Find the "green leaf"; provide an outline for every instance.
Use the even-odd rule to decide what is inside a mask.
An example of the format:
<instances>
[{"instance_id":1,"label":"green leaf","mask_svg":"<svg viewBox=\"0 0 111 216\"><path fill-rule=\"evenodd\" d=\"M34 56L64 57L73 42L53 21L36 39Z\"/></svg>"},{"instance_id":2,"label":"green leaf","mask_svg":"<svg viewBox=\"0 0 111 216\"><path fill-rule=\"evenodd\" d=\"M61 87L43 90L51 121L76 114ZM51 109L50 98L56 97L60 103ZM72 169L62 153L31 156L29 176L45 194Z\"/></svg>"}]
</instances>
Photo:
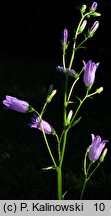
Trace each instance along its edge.
<instances>
[{"instance_id":1,"label":"green leaf","mask_svg":"<svg viewBox=\"0 0 111 216\"><path fill-rule=\"evenodd\" d=\"M62 196L62 200L64 200L64 198L67 193L67 192L66 190Z\"/></svg>"},{"instance_id":2,"label":"green leaf","mask_svg":"<svg viewBox=\"0 0 111 216\"><path fill-rule=\"evenodd\" d=\"M56 169L55 168L54 166L48 166L50 167L42 168L42 170L47 171L52 169Z\"/></svg>"},{"instance_id":3,"label":"green leaf","mask_svg":"<svg viewBox=\"0 0 111 216\"><path fill-rule=\"evenodd\" d=\"M73 126L77 124L78 124L82 117L79 117L75 122L74 120L74 124L73 122L71 126Z\"/></svg>"}]
</instances>

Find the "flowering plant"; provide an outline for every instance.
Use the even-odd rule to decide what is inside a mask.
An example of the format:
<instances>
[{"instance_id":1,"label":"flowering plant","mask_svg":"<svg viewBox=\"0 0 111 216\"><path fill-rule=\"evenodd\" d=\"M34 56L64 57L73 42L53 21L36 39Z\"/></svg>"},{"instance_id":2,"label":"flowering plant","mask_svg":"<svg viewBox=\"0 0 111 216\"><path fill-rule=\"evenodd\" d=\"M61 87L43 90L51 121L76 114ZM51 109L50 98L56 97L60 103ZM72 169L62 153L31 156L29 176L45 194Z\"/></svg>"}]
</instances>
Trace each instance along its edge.
<instances>
[{"instance_id":1,"label":"flowering plant","mask_svg":"<svg viewBox=\"0 0 111 216\"><path fill-rule=\"evenodd\" d=\"M62 43L62 66L57 66L57 70L64 73L65 79L64 87L63 110L63 127L59 136L54 127L43 119L43 116L47 109L48 104L50 103L57 92L54 88L50 88L43 107L40 113L33 107L26 102L22 100L20 100L15 97L10 96L6 96L6 100L3 100L3 104L9 109L14 110L18 112L25 113L32 112L34 114L29 125L32 128L38 129L38 130L42 131L43 137L48 150L49 155L53 164L43 169L46 170L54 169L57 175L57 192L59 200L64 199L65 193L67 192L63 193L63 188L62 184L63 182L62 177L64 156L67 142L67 137L70 129L80 122L81 118L78 114L81 107L85 101L93 96L102 92L104 87L100 87L93 92L92 93L92 88L95 81L95 77L96 73L99 63L96 63L89 59L87 62L83 61L83 65L80 72L76 72L73 68L73 64L75 59L75 55L78 49L83 48L83 44L94 35L97 30L99 26L99 21L95 21L91 28L87 30L83 40L79 43L78 40L79 35L83 33L87 28L87 22L90 17L98 17L102 14L95 12L97 8L97 2L94 2L91 7L87 11L87 5L82 5L81 9L80 7L81 18L78 25L73 37L73 41L72 52L68 66L66 66L66 57L69 45L68 36L68 30L66 27L63 31L61 43ZM101 137L98 135L96 136L92 133L92 141L91 145L87 149L85 154L84 163L84 173L85 179L82 190L80 198L82 199L84 191L86 184L92 175L103 160L107 152L107 148L104 147L108 141L106 140L102 141ZM83 75L83 80L86 91L85 95L82 99L78 98L78 103L75 113L73 109L70 109L70 104L73 103L72 98L72 94L76 84L80 79ZM58 158L55 158L54 154L53 154L47 138L48 135L52 135L56 137L57 145L57 150ZM89 173L90 168L92 164L99 160L99 162L90 174ZM74 81L70 87L69 80L69 76L71 76ZM89 165L87 168L87 158L89 161Z\"/></svg>"}]
</instances>

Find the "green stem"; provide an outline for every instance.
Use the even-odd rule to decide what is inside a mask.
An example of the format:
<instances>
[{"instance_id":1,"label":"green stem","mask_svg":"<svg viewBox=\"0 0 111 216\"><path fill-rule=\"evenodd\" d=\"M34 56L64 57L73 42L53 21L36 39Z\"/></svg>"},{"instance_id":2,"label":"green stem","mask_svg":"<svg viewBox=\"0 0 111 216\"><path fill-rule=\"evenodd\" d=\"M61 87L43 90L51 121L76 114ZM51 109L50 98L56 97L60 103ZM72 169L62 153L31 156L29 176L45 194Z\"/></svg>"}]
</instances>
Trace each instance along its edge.
<instances>
[{"instance_id":1,"label":"green stem","mask_svg":"<svg viewBox=\"0 0 111 216\"><path fill-rule=\"evenodd\" d=\"M99 162L93 171L92 171L88 177L88 181L92 175L93 175L96 170L100 165L100 164ZM92 163L93 163L93 162L92 161Z\"/></svg>"},{"instance_id":2,"label":"green stem","mask_svg":"<svg viewBox=\"0 0 111 216\"><path fill-rule=\"evenodd\" d=\"M57 171L57 175L58 189L58 200L62 200L62 171L61 167L58 167Z\"/></svg>"},{"instance_id":3,"label":"green stem","mask_svg":"<svg viewBox=\"0 0 111 216\"><path fill-rule=\"evenodd\" d=\"M71 126L73 124L74 120L80 109L83 103L87 97L85 96L83 100L80 100L79 106L78 107L71 121Z\"/></svg>"},{"instance_id":4,"label":"green stem","mask_svg":"<svg viewBox=\"0 0 111 216\"><path fill-rule=\"evenodd\" d=\"M82 47L80 46L83 45L89 38L90 37L86 37L76 48L76 50Z\"/></svg>"},{"instance_id":5,"label":"green stem","mask_svg":"<svg viewBox=\"0 0 111 216\"><path fill-rule=\"evenodd\" d=\"M59 165L57 169L58 183L58 200L59 200L63 199L62 194L62 168L63 160L65 151L67 136L67 132L69 131L66 130L63 135L63 142L62 151L59 158Z\"/></svg>"},{"instance_id":6,"label":"green stem","mask_svg":"<svg viewBox=\"0 0 111 216\"><path fill-rule=\"evenodd\" d=\"M67 93L68 79L68 73L66 73L65 59L65 55L66 53L64 49L63 50L63 69L65 73L66 77L65 83L64 96L64 106L63 110L64 108L63 116L64 122L64 126L65 128L66 121L66 117L67 115L66 110L67 104L66 106L67 97Z\"/></svg>"},{"instance_id":7,"label":"green stem","mask_svg":"<svg viewBox=\"0 0 111 216\"><path fill-rule=\"evenodd\" d=\"M88 175L89 170L92 164L94 163L91 161L91 163L89 164L88 169L87 169L87 167L86 167L86 156L87 156L87 151L85 155L85 159L84 159L84 173L85 173L85 180L84 180L83 188L82 188L81 196L80 196L80 199L82 199L84 191L85 190L86 184L88 181L89 180L89 177L87 177ZM86 171L87 170L87 171Z\"/></svg>"},{"instance_id":8,"label":"green stem","mask_svg":"<svg viewBox=\"0 0 111 216\"><path fill-rule=\"evenodd\" d=\"M100 163L98 163L94 170L91 172L89 176L88 175L91 165L95 162L93 161L91 161L86 172L86 165L85 168L85 172L84 170L85 176L85 178L82 190L81 194L80 199L82 199L83 195L86 185L86 184L94 173L98 167L99 167Z\"/></svg>"},{"instance_id":9,"label":"green stem","mask_svg":"<svg viewBox=\"0 0 111 216\"><path fill-rule=\"evenodd\" d=\"M63 143L61 155L59 167L62 167L63 161L65 150L67 137L68 130L67 130L64 132Z\"/></svg>"},{"instance_id":10,"label":"green stem","mask_svg":"<svg viewBox=\"0 0 111 216\"><path fill-rule=\"evenodd\" d=\"M78 25L77 29L75 33L74 40L72 53L70 62L69 67L69 71L71 69L74 58L75 54L76 46L76 42L79 30L80 26L81 26L82 22L83 21L85 16L82 16L82 17Z\"/></svg>"},{"instance_id":11,"label":"green stem","mask_svg":"<svg viewBox=\"0 0 111 216\"><path fill-rule=\"evenodd\" d=\"M52 160L55 167L57 167L57 165L55 161L54 157L49 146L49 144L45 133L44 130L42 123L41 115L33 108L33 111L39 116L42 130L42 132L46 145L50 156Z\"/></svg>"},{"instance_id":12,"label":"green stem","mask_svg":"<svg viewBox=\"0 0 111 216\"><path fill-rule=\"evenodd\" d=\"M69 93L67 100L68 103L70 99L75 85L77 81L78 81L80 76L84 69L82 67L82 70L80 72L78 77L76 78L71 87Z\"/></svg>"},{"instance_id":13,"label":"green stem","mask_svg":"<svg viewBox=\"0 0 111 216\"><path fill-rule=\"evenodd\" d=\"M50 156L52 160L55 167L57 168L57 164L56 163L53 155L50 148L45 134L44 129L41 123L41 126L43 134L44 139L48 150Z\"/></svg>"},{"instance_id":14,"label":"green stem","mask_svg":"<svg viewBox=\"0 0 111 216\"><path fill-rule=\"evenodd\" d=\"M56 138L57 140L58 148L58 152L59 162L60 160L61 150L60 149L61 137L59 140L59 138L56 132L55 133Z\"/></svg>"},{"instance_id":15,"label":"green stem","mask_svg":"<svg viewBox=\"0 0 111 216\"><path fill-rule=\"evenodd\" d=\"M86 37L77 47L76 49L76 42L79 32L80 27L85 17L86 17L92 13L93 12L89 12L85 14L83 16L83 13L79 23L75 33L73 47L71 58L69 66L69 71L71 69L73 61L74 61L74 58L76 50L88 39L90 38L88 37Z\"/></svg>"},{"instance_id":16,"label":"green stem","mask_svg":"<svg viewBox=\"0 0 111 216\"><path fill-rule=\"evenodd\" d=\"M73 83L70 90L67 100L67 103L69 101L73 90L75 85L79 78L79 76Z\"/></svg>"},{"instance_id":17,"label":"green stem","mask_svg":"<svg viewBox=\"0 0 111 216\"><path fill-rule=\"evenodd\" d=\"M40 114L41 117L41 119L46 109L47 103L46 101L45 103Z\"/></svg>"},{"instance_id":18,"label":"green stem","mask_svg":"<svg viewBox=\"0 0 111 216\"><path fill-rule=\"evenodd\" d=\"M86 184L88 180L86 175L85 178L82 190L80 197L80 201L82 199L86 185Z\"/></svg>"}]
</instances>

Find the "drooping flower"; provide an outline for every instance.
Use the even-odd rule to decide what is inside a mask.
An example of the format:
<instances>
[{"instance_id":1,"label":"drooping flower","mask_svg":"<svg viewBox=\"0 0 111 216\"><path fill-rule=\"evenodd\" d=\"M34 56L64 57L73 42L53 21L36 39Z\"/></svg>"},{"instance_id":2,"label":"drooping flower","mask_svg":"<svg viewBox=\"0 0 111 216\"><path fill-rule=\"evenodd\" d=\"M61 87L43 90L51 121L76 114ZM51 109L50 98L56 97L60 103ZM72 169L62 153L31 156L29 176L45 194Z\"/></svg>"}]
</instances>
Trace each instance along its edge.
<instances>
[{"instance_id":1,"label":"drooping flower","mask_svg":"<svg viewBox=\"0 0 111 216\"><path fill-rule=\"evenodd\" d=\"M63 30L62 37L62 41L63 45L66 45L67 44L68 36L68 30L66 28Z\"/></svg>"},{"instance_id":2,"label":"drooping flower","mask_svg":"<svg viewBox=\"0 0 111 216\"><path fill-rule=\"evenodd\" d=\"M95 78L95 74L98 66L99 66L99 63L95 63L91 61L93 60L89 60L86 64L83 60L84 68L84 73L83 80L86 86L92 86L94 82Z\"/></svg>"},{"instance_id":3,"label":"drooping flower","mask_svg":"<svg viewBox=\"0 0 111 216\"><path fill-rule=\"evenodd\" d=\"M31 123L28 125L32 128L35 128L41 131L43 131L44 129L45 134L54 134L54 130L52 126L47 122L43 120L40 121L40 118L38 116L34 115L33 116L31 119Z\"/></svg>"},{"instance_id":4,"label":"drooping flower","mask_svg":"<svg viewBox=\"0 0 111 216\"><path fill-rule=\"evenodd\" d=\"M15 97L9 96L7 95L5 100L3 100L3 103L7 108L8 109L14 110L18 112L25 113L29 111L30 107L30 106L26 101L20 100Z\"/></svg>"},{"instance_id":5,"label":"drooping flower","mask_svg":"<svg viewBox=\"0 0 111 216\"><path fill-rule=\"evenodd\" d=\"M106 143L109 141L107 140L103 140L103 142L101 138L98 134L96 137L93 133L92 135L91 133L92 141L88 155L89 160L94 161L98 160L102 152L105 147Z\"/></svg>"},{"instance_id":6,"label":"drooping flower","mask_svg":"<svg viewBox=\"0 0 111 216\"><path fill-rule=\"evenodd\" d=\"M74 76L75 72L73 69L70 69L70 72L68 68L66 68L66 72L70 73L69 74L69 76ZM55 68L59 71L64 73L64 70L62 66L58 66Z\"/></svg>"},{"instance_id":7,"label":"drooping flower","mask_svg":"<svg viewBox=\"0 0 111 216\"><path fill-rule=\"evenodd\" d=\"M98 5L97 2L93 2L92 7L91 5L91 10L95 11L96 10Z\"/></svg>"}]
</instances>

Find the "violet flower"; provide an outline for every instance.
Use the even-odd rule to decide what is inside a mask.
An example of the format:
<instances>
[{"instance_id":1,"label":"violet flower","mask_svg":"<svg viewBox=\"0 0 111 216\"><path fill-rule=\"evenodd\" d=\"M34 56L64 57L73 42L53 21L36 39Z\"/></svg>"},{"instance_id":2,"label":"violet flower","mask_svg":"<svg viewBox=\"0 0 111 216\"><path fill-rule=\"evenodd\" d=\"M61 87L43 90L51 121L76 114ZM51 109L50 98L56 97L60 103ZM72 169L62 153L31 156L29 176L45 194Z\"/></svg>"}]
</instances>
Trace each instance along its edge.
<instances>
[{"instance_id":1,"label":"violet flower","mask_svg":"<svg viewBox=\"0 0 111 216\"><path fill-rule=\"evenodd\" d=\"M42 119L40 123L40 118L38 116L34 115L33 116L31 119L31 123L28 125L32 128L35 128L41 131L42 131L42 127L43 127L45 134L54 134L54 130L52 126L47 122L43 120Z\"/></svg>"},{"instance_id":2,"label":"violet flower","mask_svg":"<svg viewBox=\"0 0 111 216\"><path fill-rule=\"evenodd\" d=\"M95 78L95 74L98 66L99 66L99 63L95 63L91 61L93 60L89 60L86 64L83 60L84 68L84 73L83 80L86 86L92 86L94 82Z\"/></svg>"},{"instance_id":3,"label":"violet flower","mask_svg":"<svg viewBox=\"0 0 111 216\"><path fill-rule=\"evenodd\" d=\"M109 140L104 140L102 141L101 137L99 135L95 136L94 134L91 134L92 140L92 145L91 143L90 149L88 155L89 160L94 161L98 160L101 154L103 149L104 149L106 144L108 141Z\"/></svg>"},{"instance_id":4,"label":"violet flower","mask_svg":"<svg viewBox=\"0 0 111 216\"><path fill-rule=\"evenodd\" d=\"M97 2L93 2L92 7L91 5L91 10L95 11L97 8L97 4L98 6Z\"/></svg>"},{"instance_id":5,"label":"violet flower","mask_svg":"<svg viewBox=\"0 0 111 216\"><path fill-rule=\"evenodd\" d=\"M69 76L74 76L75 72L73 69L69 69L71 70L69 72L68 68L66 68L66 72L70 73L69 74ZM64 70L65 69L61 66L57 66L56 69L61 72L65 73Z\"/></svg>"},{"instance_id":6,"label":"violet flower","mask_svg":"<svg viewBox=\"0 0 111 216\"><path fill-rule=\"evenodd\" d=\"M62 41L63 45L66 45L67 44L68 36L68 30L65 28L62 35Z\"/></svg>"},{"instance_id":7,"label":"violet flower","mask_svg":"<svg viewBox=\"0 0 111 216\"><path fill-rule=\"evenodd\" d=\"M7 108L8 109L14 110L18 112L25 113L29 111L30 106L26 101L20 100L15 97L10 96L6 96L6 98L4 101L3 99L3 103Z\"/></svg>"}]
</instances>

